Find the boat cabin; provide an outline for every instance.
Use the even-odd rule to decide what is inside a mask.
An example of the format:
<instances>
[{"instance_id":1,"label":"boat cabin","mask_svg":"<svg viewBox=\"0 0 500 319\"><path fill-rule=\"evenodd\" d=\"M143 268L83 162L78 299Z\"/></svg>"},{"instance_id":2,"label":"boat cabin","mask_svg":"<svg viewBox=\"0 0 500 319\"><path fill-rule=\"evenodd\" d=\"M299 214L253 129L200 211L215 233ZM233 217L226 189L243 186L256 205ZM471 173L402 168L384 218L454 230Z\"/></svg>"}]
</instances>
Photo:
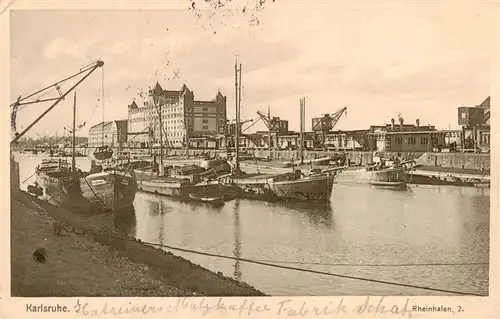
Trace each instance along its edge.
<instances>
[{"instance_id":1,"label":"boat cabin","mask_svg":"<svg viewBox=\"0 0 500 319\"><path fill-rule=\"evenodd\" d=\"M38 171L48 173L62 171L70 171L71 169L70 164L65 160L60 159L56 160L52 159L43 159L41 163L37 168Z\"/></svg>"},{"instance_id":2,"label":"boat cabin","mask_svg":"<svg viewBox=\"0 0 500 319\"><path fill-rule=\"evenodd\" d=\"M206 170L196 165L184 165L186 166L177 167L173 167L170 169L170 173L169 175L174 178L183 179L189 179L191 183L196 183L200 181L201 179L200 174Z\"/></svg>"}]
</instances>

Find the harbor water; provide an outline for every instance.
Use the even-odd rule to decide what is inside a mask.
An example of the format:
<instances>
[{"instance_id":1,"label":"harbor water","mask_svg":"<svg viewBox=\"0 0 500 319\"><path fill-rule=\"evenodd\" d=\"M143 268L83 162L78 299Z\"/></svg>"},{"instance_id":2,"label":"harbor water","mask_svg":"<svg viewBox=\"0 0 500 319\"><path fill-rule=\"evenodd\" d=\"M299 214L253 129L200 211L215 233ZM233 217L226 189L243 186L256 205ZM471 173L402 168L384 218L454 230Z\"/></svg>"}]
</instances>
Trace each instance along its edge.
<instances>
[{"instance_id":1,"label":"harbor water","mask_svg":"<svg viewBox=\"0 0 500 319\"><path fill-rule=\"evenodd\" d=\"M455 295L450 293L363 280L359 278L451 291L484 295L488 295L490 206L490 190L485 188L445 187L412 185L405 191L375 188L368 185L343 182L341 178L334 186L330 204L300 203L269 203L246 200L234 200L219 208L197 203L189 203L145 193L138 193L134 203L135 217L122 230L146 242L223 256L241 258L304 270L275 267L165 248L206 268L246 282L267 294L276 295ZM44 156L16 155L20 168L21 183L32 174ZM91 163L85 158L78 158L77 165L84 171ZM31 179L23 183L22 189L35 180Z\"/></svg>"}]
</instances>

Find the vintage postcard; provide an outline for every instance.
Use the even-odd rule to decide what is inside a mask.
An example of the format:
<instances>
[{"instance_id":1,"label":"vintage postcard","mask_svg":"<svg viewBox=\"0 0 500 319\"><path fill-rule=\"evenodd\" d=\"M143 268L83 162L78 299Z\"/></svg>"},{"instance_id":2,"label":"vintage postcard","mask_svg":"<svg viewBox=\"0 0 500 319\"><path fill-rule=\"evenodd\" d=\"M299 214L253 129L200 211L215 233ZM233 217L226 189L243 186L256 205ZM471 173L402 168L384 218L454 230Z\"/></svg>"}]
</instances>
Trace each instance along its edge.
<instances>
[{"instance_id":1,"label":"vintage postcard","mask_svg":"<svg viewBox=\"0 0 500 319\"><path fill-rule=\"evenodd\" d=\"M499 5L492 1L369 1L215 0L129 1L3 1L1 5L1 85L3 145L1 318L56 318L137 316L290 318L295 317L499 318L498 197L498 128L495 93L499 51Z\"/></svg>"}]
</instances>

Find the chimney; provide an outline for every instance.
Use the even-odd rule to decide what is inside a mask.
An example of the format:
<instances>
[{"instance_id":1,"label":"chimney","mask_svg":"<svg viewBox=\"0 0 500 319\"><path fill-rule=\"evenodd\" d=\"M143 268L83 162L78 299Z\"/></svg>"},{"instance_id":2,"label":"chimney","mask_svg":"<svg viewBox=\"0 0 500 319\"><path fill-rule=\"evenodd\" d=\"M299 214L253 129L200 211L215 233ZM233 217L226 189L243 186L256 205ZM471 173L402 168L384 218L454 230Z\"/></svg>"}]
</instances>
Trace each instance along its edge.
<instances>
[{"instance_id":1,"label":"chimney","mask_svg":"<svg viewBox=\"0 0 500 319\"><path fill-rule=\"evenodd\" d=\"M416 126L418 130L420 124L420 120L418 119L416 119Z\"/></svg>"},{"instance_id":2,"label":"chimney","mask_svg":"<svg viewBox=\"0 0 500 319\"><path fill-rule=\"evenodd\" d=\"M402 117L399 117L399 119L400 127L403 128L404 120Z\"/></svg>"},{"instance_id":3,"label":"chimney","mask_svg":"<svg viewBox=\"0 0 500 319\"><path fill-rule=\"evenodd\" d=\"M391 130L394 130L395 120L393 117L391 120Z\"/></svg>"}]
</instances>

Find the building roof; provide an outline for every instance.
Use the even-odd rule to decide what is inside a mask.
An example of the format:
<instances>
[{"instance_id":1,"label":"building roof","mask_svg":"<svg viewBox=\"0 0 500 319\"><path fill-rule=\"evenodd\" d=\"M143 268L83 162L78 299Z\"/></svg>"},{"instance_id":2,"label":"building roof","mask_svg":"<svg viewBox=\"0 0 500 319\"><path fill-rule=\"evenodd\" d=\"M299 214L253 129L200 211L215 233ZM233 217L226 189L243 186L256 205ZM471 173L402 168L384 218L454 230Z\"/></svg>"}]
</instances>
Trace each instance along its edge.
<instances>
[{"instance_id":1,"label":"building roof","mask_svg":"<svg viewBox=\"0 0 500 319\"><path fill-rule=\"evenodd\" d=\"M128 107L132 109L137 109L138 107L138 106L135 101L135 99Z\"/></svg>"},{"instance_id":2,"label":"building roof","mask_svg":"<svg viewBox=\"0 0 500 319\"><path fill-rule=\"evenodd\" d=\"M105 122L102 122L97 124L93 126L89 129L89 132L98 131L103 131L101 130L105 129L113 123L113 121L109 121Z\"/></svg>"},{"instance_id":3,"label":"building roof","mask_svg":"<svg viewBox=\"0 0 500 319\"><path fill-rule=\"evenodd\" d=\"M444 134L445 132L446 131L431 130L427 130L425 131L422 130L418 131L391 131L385 132L386 134L393 135L412 134Z\"/></svg>"},{"instance_id":4,"label":"building roof","mask_svg":"<svg viewBox=\"0 0 500 319\"><path fill-rule=\"evenodd\" d=\"M164 90L163 89L157 81L156 84L152 91L152 93L156 96L160 95L162 94Z\"/></svg>"},{"instance_id":5,"label":"building roof","mask_svg":"<svg viewBox=\"0 0 500 319\"><path fill-rule=\"evenodd\" d=\"M490 96L488 96L481 104L476 106L476 107L490 109Z\"/></svg>"},{"instance_id":6,"label":"building roof","mask_svg":"<svg viewBox=\"0 0 500 319\"><path fill-rule=\"evenodd\" d=\"M182 94L186 92L190 92L190 91L186 85L187 84L183 84L183 86L178 90L166 90L162 88L160 84L157 81L154 87L154 88L149 91L155 96L161 96L173 98L181 96Z\"/></svg>"},{"instance_id":7,"label":"building roof","mask_svg":"<svg viewBox=\"0 0 500 319\"><path fill-rule=\"evenodd\" d=\"M127 125L128 120L117 120L113 121L108 121L99 123L93 126L89 129L89 132L102 131L104 128L104 130L109 129L109 125L110 126L114 123L116 123L117 127L119 125Z\"/></svg>"}]
</instances>

